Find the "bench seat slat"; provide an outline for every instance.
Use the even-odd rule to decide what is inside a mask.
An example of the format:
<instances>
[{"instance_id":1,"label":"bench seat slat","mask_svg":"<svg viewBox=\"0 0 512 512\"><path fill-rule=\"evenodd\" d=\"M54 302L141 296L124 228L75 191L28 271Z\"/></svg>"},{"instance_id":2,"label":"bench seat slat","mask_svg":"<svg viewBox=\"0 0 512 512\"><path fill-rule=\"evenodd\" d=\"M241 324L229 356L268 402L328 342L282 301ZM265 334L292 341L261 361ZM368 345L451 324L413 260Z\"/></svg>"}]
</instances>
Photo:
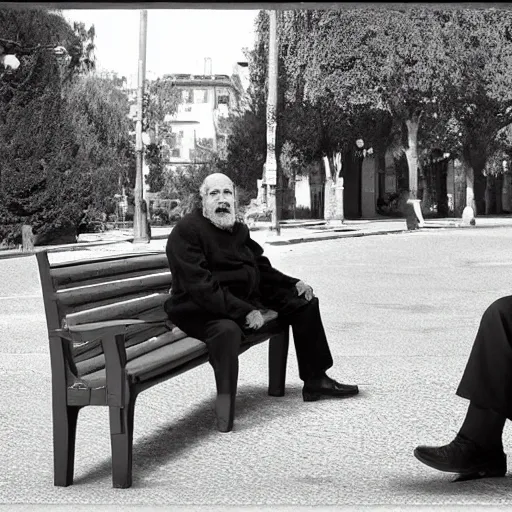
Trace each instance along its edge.
<instances>
[{"instance_id":1,"label":"bench seat slat","mask_svg":"<svg viewBox=\"0 0 512 512\"><path fill-rule=\"evenodd\" d=\"M150 332L143 333L145 340L126 348L127 361L130 361L154 350L162 346L170 344L188 336L176 327L172 331L168 331L164 326L165 332L152 337ZM76 363L77 369L81 378L105 367L105 358L102 353L96 356Z\"/></svg>"},{"instance_id":2,"label":"bench seat slat","mask_svg":"<svg viewBox=\"0 0 512 512\"><path fill-rule=\"evenodd\" d=\"M127 329L125 340L125 347L127 348L140 343L155 336L158 336L171 330L167 325L144 325L142 326L132 326ZM77 345L73 347L73 358L76 364L81 362L103 354L103 350L100 339L96 339L91 341Z\"/></svg>"},{"instance_id":3,"label":"bench seat slat","mask_svg":"<svg viewBox=\"0 0 512 512\"><path fill-rule=\"evenodd\" d=\"M132 382L142 382L156 370L161 367L165 367L171 369L193 359L207 354L206 344L196 339L187 336L169 344L164 345L127 362L126 369L129 377ZM99 388L106 386L106 373L104 368L102 369L81 377L91 388Z\"/></svg>"},{"instance_id":4,"label":"bench seat slat","mask_svg":"<svg viewBox=\"0 0 512 512\"><path fill-rule=\"evenodd\" d=\"M143 313L149 313L158 318L167 318L163 309L163 303L168 298L168 294L164 293L153 293L153 294L138 298L115 302L111 304L105 305L67 314L65 318L67 325L73 325L125 318L132 318L147 319L142 316Z\"/></svg>"},{"instance_id":5,"label":"bench seat slat","mask_svg":"<svg viewBox=\"0 0 512 512\"><path fill-rule=\"evenodd\" d=\"M140 276L128 278L120 280L115 280L105 283L82 286L60 290L56 293L56 298L59 304L67 306L73 306L94 303L107 299L111 299L121 297L126 297L131 294L144 292L144 290L169 289L172 280L171 273L169 271L146 276Z\"/></svg>"},{"instance_id":6,"label":"bench seat slat","mask_svg":"<svg viewBox=\"0 0 512 512\"><path fill-rule=\"evenodd\" d=\"M168 263L165 253L157 253L150 255L140 255L123 258L108 258L104 260L97 260L90 262L75 262L65 265L56 265L51 267L51 274L54 284L57 289L66 284L83 282L88 280L128 273L132 271L136 271L154 269L169 270Z\"/></svg>"}]
</instances>

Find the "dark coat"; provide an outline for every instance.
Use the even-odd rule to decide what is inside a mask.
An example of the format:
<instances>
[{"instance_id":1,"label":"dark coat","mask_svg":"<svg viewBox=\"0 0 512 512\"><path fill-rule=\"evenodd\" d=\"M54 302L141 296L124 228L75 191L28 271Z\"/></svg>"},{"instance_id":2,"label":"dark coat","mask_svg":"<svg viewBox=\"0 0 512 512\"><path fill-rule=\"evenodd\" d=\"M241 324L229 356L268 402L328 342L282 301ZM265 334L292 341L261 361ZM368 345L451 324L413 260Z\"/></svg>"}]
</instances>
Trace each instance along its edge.
<instances>
[{"instance_id":1,"label":"dark coat","mask_svg":"<svg viewBox=\"0 0 512 512\"><path fill-rule=\"evenodd\" d=\"M249 228L244 224L237 221L232 231L223 230L215 226L203 216L199 209L182 218L172 230L167 241L166 252L172 276L172 285L171 296L165 303L165 309L171 320L179 327L181 317L190 321L191 315L231 319L243 326L246 316L251 310L268 308L284 313L290 308L294 309L306 301L303 297L298 297L295 285L299 280L284 274L272 267L268 259L264 256L262 247L250 237Z\"/></svg>"}]
</instances>

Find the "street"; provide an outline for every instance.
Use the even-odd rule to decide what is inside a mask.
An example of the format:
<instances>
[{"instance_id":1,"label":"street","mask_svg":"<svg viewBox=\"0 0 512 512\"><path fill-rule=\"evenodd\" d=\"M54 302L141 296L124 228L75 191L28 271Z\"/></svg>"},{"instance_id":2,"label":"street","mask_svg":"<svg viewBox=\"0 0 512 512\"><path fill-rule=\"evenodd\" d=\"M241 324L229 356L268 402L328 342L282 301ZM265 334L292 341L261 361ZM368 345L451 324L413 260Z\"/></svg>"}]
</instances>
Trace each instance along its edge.
<instances>
[{"instance_id":1,"label":"street","mask_svg":"<svg viewBox=\"0 0 512 512\"><path fill-rule=\"evenodd\" d=\"M512 227L500 228L436 230L333 240L285 246L264 247L274 266L311 284L319 301L335 364L328 374L342 382L359 384L361 394L355 398L303 403L293 344L289 356L286 397L267 397L267 343L242 354L234 432L222 435L215 430L213 406L215 387L212 369L206 364L145 392L139 397L135 420L133 489L115 490L111 487L108 409L89 407L79 413L74 486L56 489L53 482L50 370L45 318L35 256L0 260L0 378L3 398L0 402L0 439L4 470L0 478L0 504L240 505L332 505L403 505L512 504L512 476L452 484L453 475L438 472L419 463L411 453L418 444L445 444L453 439L463 420L468 402L454 395L483 312L492 301L512 292ZM512 452L512 429L505 427L504 450ZM56 253L50 256L55 259L77 254Z\"/></svg>"}]
</instances>

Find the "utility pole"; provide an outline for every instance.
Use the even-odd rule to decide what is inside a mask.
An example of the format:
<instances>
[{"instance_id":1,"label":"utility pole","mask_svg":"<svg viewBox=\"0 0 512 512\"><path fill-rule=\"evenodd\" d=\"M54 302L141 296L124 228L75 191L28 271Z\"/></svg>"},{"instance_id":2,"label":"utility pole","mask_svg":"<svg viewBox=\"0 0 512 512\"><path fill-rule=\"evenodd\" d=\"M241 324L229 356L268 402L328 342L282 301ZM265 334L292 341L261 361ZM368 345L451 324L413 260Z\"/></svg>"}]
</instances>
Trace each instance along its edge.
<instances>
[{"instance_id":1,"label":"utility pole","mask_svg":"<svg viewBox=\"0 0 512 512\"><path fill-rule=\"evenodd\" d=\"M270 197L270 204L272 208L272 223L278 235L280 235L280 229L278 203L277 199L278 191L276 148L276 130L277 120L276 116L277 104L278 68L277 18L277 10L269 10L269 39L268 62L268 91L266 115L267 115L267 148L265 168L265 181L267 188L267 193Z\"/></svg>"},{"instance_id":2,"label":"utility pole","mask_svg":"<svg viewBox=\"0 0 512 512\"><path fill-rule=\"evenodd\" d=\"M147 220L147 204L144 199L143 189L144 185L143 178L143 152L142 129L144 87L146 67L146 47L147 25L147 10L140 10L140 17L139 48L138 73L137 108L136 131L136 175L134 195L134 219L133 223L134 237L133 243L149 243Z\"/></svg>"}]
</instances>

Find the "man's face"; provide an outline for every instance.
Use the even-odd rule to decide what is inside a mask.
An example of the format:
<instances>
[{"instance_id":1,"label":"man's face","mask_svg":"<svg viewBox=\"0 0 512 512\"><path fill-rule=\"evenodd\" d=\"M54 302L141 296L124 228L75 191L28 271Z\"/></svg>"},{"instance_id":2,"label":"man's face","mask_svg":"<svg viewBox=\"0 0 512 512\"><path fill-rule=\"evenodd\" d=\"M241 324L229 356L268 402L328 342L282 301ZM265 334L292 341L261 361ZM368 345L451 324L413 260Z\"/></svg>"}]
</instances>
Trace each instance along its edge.
<instances>
[{"instance_id":1,"label":"man's face","mask_svg":"<svg viewBox=\"0 0 512 512\"><path fill-rule=\"evenodd\" d=\"M211 221L215 225L223 229L230 228L235 224L234 189L231 180L225 176L213 176L206 181L206 191L202 198L203 206L203 215Z\"/></svg>"}]
</instances>

